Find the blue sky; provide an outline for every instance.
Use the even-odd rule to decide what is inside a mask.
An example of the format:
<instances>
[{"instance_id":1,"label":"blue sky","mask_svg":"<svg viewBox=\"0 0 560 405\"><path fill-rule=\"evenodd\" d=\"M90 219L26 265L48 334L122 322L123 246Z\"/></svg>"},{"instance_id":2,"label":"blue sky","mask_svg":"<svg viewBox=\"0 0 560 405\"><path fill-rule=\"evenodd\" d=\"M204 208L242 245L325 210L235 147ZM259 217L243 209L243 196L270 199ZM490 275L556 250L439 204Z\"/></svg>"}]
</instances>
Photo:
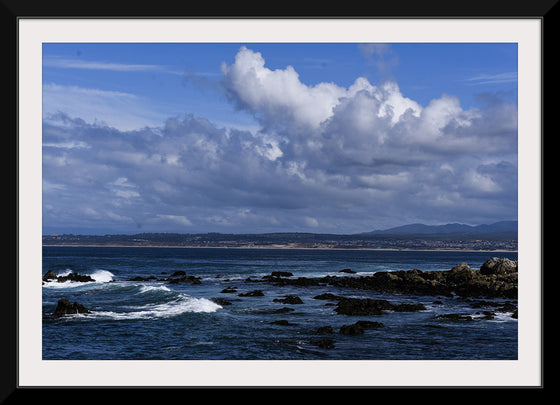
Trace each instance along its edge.
<instances>
[{"instance_id":1,"label":"blue sky","mask_svg":"<svg viewBox=\"0 0 560 405\"><path fill-rule=\"evenodd\" d=\"M307 232L354 233L418 222L433 224L459 222L473 225L517 218L517 44L419 43L379 44L337 43L126 43L44 43L43 50L43 233L227 232Z\"/></svg>"}]
</instances>

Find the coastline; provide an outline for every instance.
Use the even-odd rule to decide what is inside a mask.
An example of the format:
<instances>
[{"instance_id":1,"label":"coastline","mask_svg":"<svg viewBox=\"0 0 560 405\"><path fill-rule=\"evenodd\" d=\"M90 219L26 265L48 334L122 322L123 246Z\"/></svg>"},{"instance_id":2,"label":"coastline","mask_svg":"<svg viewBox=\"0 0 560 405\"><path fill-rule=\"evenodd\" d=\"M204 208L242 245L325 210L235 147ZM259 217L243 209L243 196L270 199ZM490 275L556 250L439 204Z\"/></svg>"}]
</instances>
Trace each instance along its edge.
<instances>
[{"instance_id":1,"label":"coastline","mask_svg":"<svg viewBox=\"0 0 560 405\"><path fill-rule=\"evenodd\" d=\"M187 245L168 245L148 244L144 245L122 244L62 244L42 244L42 247L106 247L125 248L129 247L134 248L179 248L212 249L258 249L281 250L329 250L352 251L416 251L420 252L424 251L455 252L494 252L499 253L503 252L512 253L519 251L516 249L478 249L456 248L426 248L422 249L410 248L393 248L371 247L352 248L336 247L307 247L287 245L274 245L266 246L262 245L248 246L209 246Z\"/></svg>"}]
</instances>

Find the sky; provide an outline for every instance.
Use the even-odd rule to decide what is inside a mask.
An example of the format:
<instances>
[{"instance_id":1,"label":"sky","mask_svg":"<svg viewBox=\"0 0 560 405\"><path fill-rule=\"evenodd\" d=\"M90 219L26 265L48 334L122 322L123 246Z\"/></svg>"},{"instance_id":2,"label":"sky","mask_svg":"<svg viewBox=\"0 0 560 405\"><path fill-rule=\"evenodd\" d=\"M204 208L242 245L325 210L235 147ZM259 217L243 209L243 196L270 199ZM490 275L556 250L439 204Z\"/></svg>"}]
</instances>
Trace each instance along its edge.
<instances>
[{"instance_id":1,"label":"sky","mask_svg":"<svg viewBox=\"0 0 560 405\"><path fill-rule=\"evenodd\" d=\"M42 192L43 234L131 234L144 232L227 233L302 232L352 234L416 223L436 225L455 222L474 225L517 220L517 44L511 43L43 43Z\"/></svg>"}]
</instances>

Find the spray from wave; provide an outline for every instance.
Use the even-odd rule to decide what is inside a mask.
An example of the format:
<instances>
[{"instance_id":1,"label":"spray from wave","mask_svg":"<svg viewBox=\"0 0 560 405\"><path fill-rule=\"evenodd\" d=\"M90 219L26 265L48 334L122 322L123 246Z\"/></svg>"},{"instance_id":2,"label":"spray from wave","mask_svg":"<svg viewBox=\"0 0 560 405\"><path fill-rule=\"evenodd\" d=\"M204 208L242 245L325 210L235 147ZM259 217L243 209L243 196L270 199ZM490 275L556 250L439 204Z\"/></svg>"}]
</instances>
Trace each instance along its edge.
<instances>
[{"instance_id":1,"label":"spray from wave","mask_svg":"<svg viewBox=\"0 0 560 405\"><path fill-rule=\"evenodd\" d=\"M205 298L195 298L181 293L178 298L172 301L162 303L142 305L137 307L133 310L124 312L108 311L92 311L92 314L83 315L88 317L105 318L117 320L144 319L153 319L174 317L186 313L209 313L217 311L221 306Z\"/></svg>"},{"instance_id":2,"label":"spray from wave","mask_svg":"<svg viewBox=\"0 0 560 405\"><path fill-rule=\"evenodd\" d=\"M113 281L114 274L108 271L104 270L97 270L91 274L90 275L91 278L100 283L109 282Z\"/></svg>"},{"instance_id":3,"label":"spray from wave","mask_svg":"<svg viewBox=\"0 0 560 405\"><path fill-rule=\"evenodd\" d=\"M78 274L72 271L74 270L68 268L63 271L56 274L56 278L44 280L43 287L52 288L73 288L94 285L111 282L113 281L114 274L109 271L99 269L87 274L79 274L85 276L89 276L92 280L82 281L77 281L70 276Z\"/></svg>"}]
</instances>

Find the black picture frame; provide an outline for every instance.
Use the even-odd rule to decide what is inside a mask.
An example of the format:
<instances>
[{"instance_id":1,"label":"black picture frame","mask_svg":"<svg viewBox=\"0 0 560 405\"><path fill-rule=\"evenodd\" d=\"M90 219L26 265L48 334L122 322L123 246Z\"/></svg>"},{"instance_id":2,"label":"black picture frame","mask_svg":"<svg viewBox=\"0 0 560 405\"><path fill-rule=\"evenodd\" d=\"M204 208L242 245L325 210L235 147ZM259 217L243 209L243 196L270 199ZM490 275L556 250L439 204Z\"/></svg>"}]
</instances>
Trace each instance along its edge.
<instances>
[{"instance_id":1,"label":"black picture frame","mask_svg":"<svg viewBox=\"0 0 560 405\"><path fill-rule=\"evenodd\" d=\"M554 94L556 86L552 69L557 19L558 0L508 1L477 0L466 2L453 2L441 0L420 1L404 0L366 4L362 2L344 3L344 7L337 5L321 4L321 11L311 5L303 9L298 5L268 3L260 6L251 5L241 6L234 2L222 4L194 4L188 2L162 1L145 3L114 1L77 2L64 0L42 2L15 0L0 0L2 36L5 50L9 55L4 64L7 71L3 94L9 111L5 115L11 118L4 133L11 143L8 154L16 158L4 160L10 180L14 181L15 215L4 214L15 231L10 242L9 256L15 258L14 266L5 267L2 276L2 292L0 296L4 327L1 362L2 374L0 381L0 403L10 404L26 401L37 396L42 401L53 399L61 401L71 398L101 399L107 395L103 390L87 388L55 389L63 387L25 389L18 386L17 375L17 328L17 259L21 248L18 244L18 197L17 153L18 149L17 122L17 33L18 19L23 17L40 18L149 18L162 17L185 18L355 18L414 18L539 18L543 21L542 48L543 119L546 111L551 112L554 104L545 102ZM157 392L151 397L151 390L135 389L144 400L156 399ZM518 387L544 389L544 373L542 373L542 383L540 387ZM224 395L224 387L215 394ZM544 134L541 138L544 145ZM127 391L124 395L132 394Z\"/></svg>"}]
</instances>

